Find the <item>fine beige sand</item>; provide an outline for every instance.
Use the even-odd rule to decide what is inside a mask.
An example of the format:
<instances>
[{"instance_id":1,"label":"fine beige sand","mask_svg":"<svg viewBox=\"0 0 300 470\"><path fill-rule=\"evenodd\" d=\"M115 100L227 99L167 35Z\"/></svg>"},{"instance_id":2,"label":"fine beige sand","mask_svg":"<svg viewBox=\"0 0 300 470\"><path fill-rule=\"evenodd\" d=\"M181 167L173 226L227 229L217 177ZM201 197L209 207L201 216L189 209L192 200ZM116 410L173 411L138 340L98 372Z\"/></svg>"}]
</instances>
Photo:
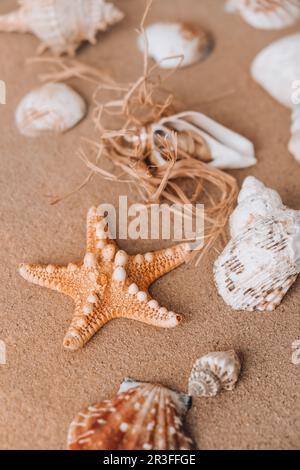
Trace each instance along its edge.
<instances>
[{"instance_id":1,"label":"fine beige sand","mask_svg":"<svg viewBox=\"0 0 300 470\"><path fill-rule=\"evenodd\" d=\"M17 274L17 264L24 261L63 264L81 259L85 248L85 217L89 206L103 202L116 203L120 194L135 194L125 185L107 183L97 177L86 188L55 206L50 205L51 198L73 189L88 172L77 156L80 137L92 135L91 122L87 119L64 136L30 139L19 136L14 123L14 112L21 97L39 83L37 76L42 67L25 66L25 59L34 55L38 41L30 35L0 34L0 78L7 83L7 105L0 105L0 190L1 238L0 261L0 338L7 344L7 365L0 365L0 449L64 449L68 424L79 409L87 404L112 396L125 376L150 381L157 381L179 390L186 390L189 373L195 359L209 351L235 349L243 358L242 375L235 391L224 393L213 399L195 399L187 420L187 426L200 449L300 449L300 366L291 364L292 342L300 338L300 280L296 283L275 313L252 313L234 312L218 297L212 278L213 253L197 268L184 266L158 281L151 290L158 300L169 308L184 313L185 322L177 328L169 331L126 320L112 321L99 332L82 351L70 353L63 350L62 341L73 312L72 300L62 295L27 283ZM258 165L248 170L234 172L240 183L250 173L279 191L288 206L300 209L300 167L288 153L290 113L271 98L250 79L249 70L252 59L262 48L276 39L299 29L299 25L286 31L266 32L252 29L237 16L224 13L222 0L165 0L155 2L147 21L179 19L201 23L214 34L215 52L202 64L180 71L169 81L169 87L186 105L186 109L199 110L252 140L256 146ZM114 0L126 14L124 22L100 37L97 47L83 47L78 57L87 63L107 67L120 81L134 80L140 73L143 59L136 47L136 32L144 7L143 0ZM131 253L159 248L158 242L123 242L119 244ZM72 82L88 101L91 96L91 88L84 83ZM1 0L0 13L6 12L15 5L15 1Z\"/></svg>"}]
</instances>

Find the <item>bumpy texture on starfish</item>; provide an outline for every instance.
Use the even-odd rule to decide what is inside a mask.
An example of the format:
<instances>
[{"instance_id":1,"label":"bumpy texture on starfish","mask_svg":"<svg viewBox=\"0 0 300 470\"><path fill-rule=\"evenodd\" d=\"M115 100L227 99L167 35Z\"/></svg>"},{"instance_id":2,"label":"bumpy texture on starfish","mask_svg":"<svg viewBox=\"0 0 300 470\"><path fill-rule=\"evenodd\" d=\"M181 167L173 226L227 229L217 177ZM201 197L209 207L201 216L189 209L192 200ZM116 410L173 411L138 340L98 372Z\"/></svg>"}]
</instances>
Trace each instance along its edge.
<instances>
[{"instance_id":1,"label":"bumpy texture on starfish","mask_svg":"<svg viewBox=\"0 0 300 470\"><path fill-rule=\"evenodd\" d=\"M68 295L74 299L75 305L75 313L63 344L66 349L74 351L84 346L99 329L112 319L120 317L137 320L152 325L167 328L171 328L177 326L181 320L181 316L162 307L150 296L148 289L151 284L160 277L184 263L188 257L189 245L184 243L168 249L142 255L130 256L124 251L119 250L115 242L109 237L107 224L101 215L97 215L97 208L90 208L87 219L87 250L83 263L75 264L71 263L67 267L21 264L18 271L24 279L35 284L49 288Z\"/></svg>"}]
</instances>

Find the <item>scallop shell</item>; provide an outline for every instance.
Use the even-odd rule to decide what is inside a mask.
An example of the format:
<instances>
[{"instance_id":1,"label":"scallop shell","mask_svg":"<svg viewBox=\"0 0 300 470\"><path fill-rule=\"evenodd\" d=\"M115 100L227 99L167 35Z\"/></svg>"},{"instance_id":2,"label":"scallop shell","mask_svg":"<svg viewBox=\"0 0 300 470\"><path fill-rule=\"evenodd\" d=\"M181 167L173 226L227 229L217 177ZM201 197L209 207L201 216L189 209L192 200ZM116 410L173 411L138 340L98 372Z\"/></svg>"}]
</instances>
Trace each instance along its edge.
<instances>
[{"instance_id":1,"label":"scallop shell","mask_svg":"<svg viewBox=\"0 0 300 470\"><path fill-rule=\"evenodd\" d=\"M290 26L297 22L300 18L300 0L229 0L226 4L227 11L232 12L237 11L247 23L256 28L268 30L275 29L282 29Z\"/></svg>"},{"instance_id":2,"label":"scallop shell","mask_svg":"<svg viewBox=\"0 0 300 470\"><path fill-rule=\"evenodd\" d=\"M227 304L236 310L258 311L273 311L281 302L284 296L295 281L300 271L300 212L286 208L281 202L280 196L271 191L254 178L246 179L241 192L238 206L231 218L231 228L232 238L223 252L216 262L214 268L215 282L219 293ZM257 195L254 194L255 186L258 190Z\"/></svg>"},{"instance_id":3,"label":"scallop shell","mask_svg":"<svg viewBox=\"0 0 300 470\"><path fill-rule=\"evenodd\" d=\"M300 162L300 107L295 107L292 114L291 136L291 139L289 143L289 149L290 153L294 156L297 161Z\"/></svg>"},{"instance_id":4,"label":"scallop shell","mask_svg":"<svg viewBox=\"0 0 300 470\"><path fill-rule=\"evenodd\" d=\"M240 373L241 367L240 361L234 350L224 352L212 352L198 359L193 366L189 380L188 391L191 396L206 397L212 397L217 395L222 389L230 391L234 389Z\"/></svg>"},{"instance_id":5,"label":"scallop shell","mask_svg":"<svg viewBox=\"0 0 300 470\"><path fill-rule=\"evenodd\" d=\"M184 433L182 420L191 405L191 398L186 395L175 392L160 385L133 381L129 379L125 379L120 388L118 395L110 400L106 400L101 403L90 406L79 413L70 425L67 446L68 450L189 450L194 448L192 440Z\"/></svg>"},{"instance_id":6,"label":"scallop shell","mask_svg":"<svg viewBox=\"0 0 300 470\"><path fill-rule=\"evenodd\" d=\"M269 93L278 101L286 107L293 108L294 105L292 99L293 94L292 89L293 82L300 79L300 33L292 35L288 36L273 43L261 51L254 60L251 71L253 78Z\"/></svg>"},{"instance_id":7,"label":"scallop shell","mask_svg":"<svg viewBox=\"0 0 300 470\"><path fill-rule=\"evenodd\" d=\"M0 31L17 32L31 32L39 38L42 44L38 50L41 52L49 47L55 54L67 53L73 55L81 43L85 40L89 41L94 44L96 43L96 35L98 31L104 31L110 26L123 19L123 14L113 5L102 0L21 0L19 9L8 14L0 16Z\"/></svg>"},{"instance_id":8,"label":"scallop shell","mask_svg":"<svg viewBox=\"0 0 300 470\"><path fill-rule=\"evenodd\" d=\"M23 135L30 136L35 136L47 132L63 133L77 124L84 116L86 112L86 104L80 95L67 85L60 83L48 83L31 92L24 97L19 104L16 111L16 123L19 130Z\"/></svg>"},{"instance_id":9,"label":"scallop shell","mask_svg":"<svg viewBox=\"0 0 300 470\"><path fill-rule=\"evenodd\" d=\"M159 150L159 143L157 137L168 138L172 132L176 132L177 136L178 152L179 156L187 153L218 168L227 169L245 168L256 164L257 161L255 157L254 146L250 141L213 120L203 114L197 112L187 111L171 116L165 117L158 122L151 125L149 129L143 130L139 138L142 144L144 142L151 147L151 155L150 160L156 166L161 166L167 164L166 160Z\"/></svg>"},{"instance_id":10,"label":"scallop shell","mask_svg":"<svg viewBox=\"0 0 300 470\"><path fill-rule=\"evenodd\" d=\"M148 53L155 61L159 63L160 67L168 69L172 68L189 66L206 58L211 51L213 46L211 36L201 28L189 24L179 23L169 23L159 22L151 25L146 28L147 46ZM145 45L145 39L144 35L140 35L138 39L138 45L141 51L144 51Z\"/></svg>"}]
</instances>

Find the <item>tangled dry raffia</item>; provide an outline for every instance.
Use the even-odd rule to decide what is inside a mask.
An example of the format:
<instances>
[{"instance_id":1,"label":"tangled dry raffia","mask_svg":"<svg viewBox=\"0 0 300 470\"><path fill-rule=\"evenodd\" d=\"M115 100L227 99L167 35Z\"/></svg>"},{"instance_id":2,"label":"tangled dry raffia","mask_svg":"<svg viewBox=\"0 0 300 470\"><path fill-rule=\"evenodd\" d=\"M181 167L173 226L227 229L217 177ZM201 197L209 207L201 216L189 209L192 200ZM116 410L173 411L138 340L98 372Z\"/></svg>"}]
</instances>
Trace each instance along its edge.
<instances>
[{"instance_id":1,"label":"tangled dry raffia","mask_svg":"<svg viewBox=\"0 0 300 470\"><path fill-rule=\"evenodd\" d=\"M209 165L209 149L205 141L201 142L203 150L202 160L177 145L178 136L175 132L163 137L155 139L160 153L167 162L163 165L155 165L149 160L153 147L153 142L146 138L149 127L163 117L171 115L175 112L173 95L165 91L162 84L170 76L169 72L162 78L158 72L159 64L149 67L147 40L144 27L146 18L152 3L149 1L141 22L139 34L145 34L144 70L136 82L123 85L115 83L108 74L74 60L58 59L42 59L59 67L59 71L51 74L44 74L41 78L45 80L59 81L76 77L88 81L96 86L93 96L94 111L92 120L99 136L96 141L85 139L80 154L90 171L87 177L76 191L86 185L95 174L101 175L104 179L116 182L126 182L134 184L143 202L150 204L165 202L170 202L170 212L173 205L201 203L205 204L204 213L205 225L204 234L197 242L200 250L195 250L198 263L205 252L214 246L216 241L224 234L228 219L233 209L238 191L237 181L230 175ZM112 162L114 167L119 170L118 174L104 170L102 162L104 157ZM108 128L106 122L113 117L115 128ZM190 218L194 217L194 211L190 211ZM94 154L94 162L88 155ZM58 202L61 198L53 202Z\"/></svg>"}]
</instances>

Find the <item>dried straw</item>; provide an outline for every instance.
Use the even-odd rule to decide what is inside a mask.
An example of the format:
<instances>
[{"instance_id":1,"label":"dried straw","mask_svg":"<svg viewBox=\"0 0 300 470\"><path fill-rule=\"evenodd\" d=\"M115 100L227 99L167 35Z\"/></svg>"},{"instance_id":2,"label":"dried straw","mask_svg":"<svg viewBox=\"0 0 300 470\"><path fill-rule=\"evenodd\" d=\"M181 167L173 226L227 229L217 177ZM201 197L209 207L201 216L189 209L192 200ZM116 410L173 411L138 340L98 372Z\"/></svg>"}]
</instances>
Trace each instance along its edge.
<instances>
[{"instance_id":1,"label":"dried straw","mask_svg":"<svg viewBox=\"0 0 300 470\"><path fill-rule=\"evenodd\" d=\"M209 149L205 141L197 142L190 136L188 148L192 151L191 140L196 145L199 155L199 145L202 150L201 158L195 158L192 152L185 151L185 145L177 146L178 140L182 138L179 134L173 133L159 139L156 144L166 163L162 165L156 165L150 160L153 144L148 137L150 136L149 127L163 117L174 113L174 97L162 88L163 83L171 73L165 75L163 79L156 72L160 64L149 68L147 40L144 28L145 20L152 2L148 3L139 31L145 38L144 68L142 76L134 83L123 85L102 84L97 87L93 99L95 105L93 118L94 124L99 133L99 141L88 143L103 153L119 171L118 176L105 172L99 163L92 163L84 151L81 155L90 170L110 180L134 183L143 201L149 204L167 201L172 204L187 204L205 202L204 214L205 226L204 238L198 241L201 252L197 254L198 263L206 251L211 248L223 233L236 200L238 189L236 181L232 176L205 163L210 160ZM105 124L108 117L113 116L116 128L107 128ZM187 191L183 189L186 179L190 182ZM190 195L192 186L194 192ZM195 216L194 211L190 216Z\"/></svg>"},{"instance_id":2,"label":"dried straw","mask_svg":"<svg viewBox=\"0 0 300 470\"><path fill-rule=\"evenodd\" d=\"M201 259L203 254L213 247L218 238L224 234L228 219L233 209L237 197L238 187L235 179L230 175L207 164L210 159L209 148L204 140L195 142L193 135L186 135L184 145L177 146L178 141L182 141L182 135L174 133L156 139L156 144L166 163L162 165L155 165L151 159L153 143L149 130L151 126L162 118L175 113L174 96L163 88L163 83L170 77L170 72L161 77L158 73L159 64L149 67L147 38L144 24L153 0L149 0L138 33L145 35L145 46L143 74L136 82L122 85L115 83L106 75L92 67L73 61L66 63L66 59L50 59L60 71L42 76L43 80L63 80L73 77L84 79L96 85L92 100L94 105L93 122L99 136L97 140L85 139L79 155L91 171L84 182L71 193L52 202L56 203L85 186L96 173L108 181L133 183L143 202L149 204L167 202L177 204L205 203L204 216L205 228L203 237L197 241L200 251L197 252L197 264ZM100 163L103 157L111 161L118 170L118 174L106 171ZM107 119L113 117L115 128L107 127ZM194 154L192 145L197 146L197 159ZM96 156L93 162L90 156L93 151ZM193 210L189 217L196 215ZM174 210L170 204L170 211Z\"/></svg>"}]
</instances>

